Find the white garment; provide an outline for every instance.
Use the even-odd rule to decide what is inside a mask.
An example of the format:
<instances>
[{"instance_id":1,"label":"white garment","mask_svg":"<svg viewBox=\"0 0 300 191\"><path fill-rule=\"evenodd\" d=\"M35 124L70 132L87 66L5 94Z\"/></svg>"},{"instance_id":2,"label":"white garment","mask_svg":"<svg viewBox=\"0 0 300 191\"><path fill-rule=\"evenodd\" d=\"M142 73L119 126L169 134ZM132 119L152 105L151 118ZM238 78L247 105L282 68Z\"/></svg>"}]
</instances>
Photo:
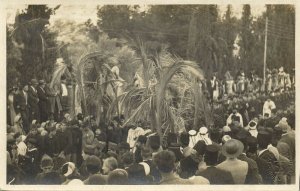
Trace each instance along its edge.
<instances>
[{"instance_id":1,"label":"white garment","mask_svg":"<svg viewBox=\"0 0 300 191\"><path fill-rule=\"evenodd\" d=\"M279 160L279 153L278 149L271 144L269 144L267 148L271 153L273 153L276 159Z\"/></svg>"},{"instance_id":2,"label":"white garment","mask_svg":"<svg viewBox=\"0 0 300 191\"><path fill-rule=\"evenodd\" d=\"M81 96L80 96L81 94L80 89L78 83L75 87L75 115L80 114L78 113L82 113L81 102Z\"/></svg>"},{"instance_id":3,"label":"white garment","mask_svg":"<svg viewBox=\"0 0 300 191\"><path fill-rule=\"evenodd\" d=\"M25 156L27 151L27 146L22 140L21 142L17 144L17 151L18 155Z\"/></svg>"},{"instance_id":4,"label":"white garment","mask_svg":"<svg viewBox=\"0 0 300 191\"><path fill-rule=\"evenodd\" d=\"M267 115L268 113L269 117L271 117L272 110L277 108L276 107L276 106L274 102L270 100L269 102L268 100L264 103L263 108L263 115L264 117L266 113Z\"/></svg>"},{"instance_id":5,"label":"white garment","mask_svg":"<svg viewBox=\"0 0 300 191\"><path fill-rule=\"evenodd\" d=\"M61 83L62 91L62 96L68 96L68 91L66 85L63 83Z\"/></svg>"},{"instance_id":6,"label":"white garment","mask_svg":"<svg viewBox=\"0 0 300 191\"><path fill-rule=\"evenodd\" d=\"M257 138L258 133L257 129L250 129L248 130L251 135L252 136L256 138Z\"/></svg>"},{"instance_id":7,"label":"white garment","mask_svg":"<svg viewBox=\"0 0 300 191\"><path fill-rule=\"evenodd\" d=\"M189 141L189 147L192 148L193 148L196 143L200 140L200 137L198 133L197 134L192 136L190 134Z\"/></svg>"},{"instance_id":8,"label":"white garment","mask_svg":"<svg viewBox=\"0 0 300 191\"><path fill-rule=\"evenodd\" d=\"M130 148L133 148L135 146L136 140L140 135L144 135L145 133L144 129L140 127L135 128L137 129L129 129L128 133L127 142L130 146Z\"/></svg>"}]
</instances>

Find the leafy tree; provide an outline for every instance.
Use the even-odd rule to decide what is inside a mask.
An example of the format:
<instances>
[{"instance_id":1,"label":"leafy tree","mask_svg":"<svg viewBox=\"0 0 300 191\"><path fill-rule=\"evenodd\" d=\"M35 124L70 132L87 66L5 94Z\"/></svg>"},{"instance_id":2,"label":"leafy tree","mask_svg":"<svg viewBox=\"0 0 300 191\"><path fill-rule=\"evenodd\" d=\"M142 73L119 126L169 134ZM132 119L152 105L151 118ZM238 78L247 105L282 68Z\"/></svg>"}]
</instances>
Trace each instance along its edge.
<instances>
[{"instance_id":1,"label":"leafy tree","mask_svg":"<svg viewBox=\"0 0 300 191\"><path fill-rule=\"evenodd\" d=\"M249 66L251 66L252 62L252 55L251 53L254 47L254 45L253 26L252 27L253 18L251 14L251 7L249 4L245 4L243 7L242 17L240 21L240 39L239 43L240 49L240 56L239 69L243 69L243 71L249 71Z\"/></svg>"},{"instance_id":2,"label":"leafy tree","mask_svg":"<svg viewBox=\"0 0 300 191\"><path fill-rule=\"evenodd\" d=\"M47 30L47 26L51 15L55 14L55 10L56 10L60 7L50 8L45 5L28 5L27 9L21 13L17 15L15 21L14 30L10 34L8 41L14 41L20 46L21 58L21 62L16 69L20 74L20 81L24 83L28 82L32 78L47 78L52 71L53 67L53 61L56 57L56 55L51 54L57 45L56 42L56 34L53 34Z\"/></svg>"}]
</instances>

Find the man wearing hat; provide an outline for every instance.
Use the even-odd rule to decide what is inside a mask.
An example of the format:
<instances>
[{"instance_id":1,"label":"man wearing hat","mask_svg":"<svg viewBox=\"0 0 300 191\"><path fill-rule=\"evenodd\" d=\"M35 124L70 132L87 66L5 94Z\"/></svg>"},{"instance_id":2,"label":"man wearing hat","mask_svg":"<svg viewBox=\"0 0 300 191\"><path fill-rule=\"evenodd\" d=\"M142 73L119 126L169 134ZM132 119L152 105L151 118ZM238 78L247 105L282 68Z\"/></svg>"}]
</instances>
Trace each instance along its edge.
<instances>
[{"instance_id":1,"label":"man wearing hat","mask_svg":"<svg viewBox=\"0 0 300 191\"><path fill-rule=\"evenodd\" d=\"M227 171L217 168L216 169L217 162L218 164L218 159L220 147L219 146L215 144L210 144L212 145L207 145L206 148L204 156L204 161L206 164L206 166L207 168L201 171L196 172L196 176L202 176L207 179L209 180L210 184L232 184L234 183L233 180L231 173Z\"/></svg>"},{"instance_id":2,"label":"man wearing hat","mask_svg":"<svg viewBox=\"0 0 300 191\"><path fill-rule=\"evenodd\" d=\"M38 85L38 81L35 79L33 79L32 78L30 87L28 89L28 100L30 115L30 121L34 120L34 119L38 121L39 123L40 119L39 105L39 100L37 90Z\"/></svg>"},{"instance_id":3,"label":"man wearing hat","mask_svg":"<svg viewBox=\"0 0 300 191\"><path fill-rule=\"evenodd\" d=\"M244 147L242 143L238 140L234 139L230 139L223 145L221 150L222 154L226 157L226 160L218 165L217 164L217 168L231 172L234 182L234 184L244 184L246 179L246 177L248 170L248 163L240 160L237 158L243 151Z\"/></svg>"},{"instance_id":4,"label":"man wearing hat","mask_svg":"<svg viewBox=\"0 0 300 191\"><path fill-rule=\"evenodd\" d=\"M39 100L38 106L39 104L40 117L41 121L39 122L43 122L47 121L48 117L48 109L49 111L48 107L49 103L48 105L48 99L47 95L45 91L45 87L46 83L44 80L40 80L39 82L39 86L37 88L37 92Z\"/></svg>"}]
</instances>

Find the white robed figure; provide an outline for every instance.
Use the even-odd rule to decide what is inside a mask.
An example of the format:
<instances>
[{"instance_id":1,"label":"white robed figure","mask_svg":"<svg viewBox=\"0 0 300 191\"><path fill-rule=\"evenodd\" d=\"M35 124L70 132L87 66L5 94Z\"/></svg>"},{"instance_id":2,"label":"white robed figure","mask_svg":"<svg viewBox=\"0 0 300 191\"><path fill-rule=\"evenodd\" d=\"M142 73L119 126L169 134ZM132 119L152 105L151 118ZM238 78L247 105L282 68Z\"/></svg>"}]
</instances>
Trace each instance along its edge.
<instances>
[{"instance_id":1,"label":"white robed figure","mask_svg":"<svg viewBox=\"0 0 300 191\"><path fill-rule=\"evenodd\" d=\"M282 92L284 90L285 80L285 75L284 68L282 67L279 68L278 77L278 89Z\"/></svg>"},{"instance_id":2,"label":"white robed figure","mask_svg":"<svg viewBox=\"0 0 300 191\"><path fill-rule=\"evenodd\" d=\"M292 86L292 84L290 76L288 73L286 73L285 78L285 88L286 90L290 90Z\"/></svg>"},{"instance_id":3,"label":"white robed figure","mask_svg":"<svg viewBox=\"0 0 300 191\"><path fill-rule=\"evenodd\" d=\"M265 101L265 102L263 106L263 116L264 118L268 118L271 117L272 114L272 110L276 109L276 106L274 102L269 98Z\"/></svg>"},{"instance_id":4,"label":"white robed figure","mask_svg":"<svg viewBox=\"0 0 300 191\"><path fill-rule=\"evenodd\" d=\"M120 77L119 72L119 67L117 66L113 66L111 70L111 72L115 75L113 75L115 80L118 80L114 82L113 81L114 87L116 90L116 96L118 97L123 94L124 90L124 86L125 80ZM118 101L119 105L118 103L118 111L122 111L120 110L121 108L120 101Z\"/></svg>"},{"instance_id":5,"label":"white robed figure","mask_svg":"<svg viewBox=\"0 0 300 191\"><path fill-rule=\"evenodd\" d=\"M225 74L225 81L226 81L225 85L226 89L226 93L229 95L233 95L234 93L233 89L234 83L233 77L231 75L229 71L228 70Z\"/></svg>"}]
</instances>

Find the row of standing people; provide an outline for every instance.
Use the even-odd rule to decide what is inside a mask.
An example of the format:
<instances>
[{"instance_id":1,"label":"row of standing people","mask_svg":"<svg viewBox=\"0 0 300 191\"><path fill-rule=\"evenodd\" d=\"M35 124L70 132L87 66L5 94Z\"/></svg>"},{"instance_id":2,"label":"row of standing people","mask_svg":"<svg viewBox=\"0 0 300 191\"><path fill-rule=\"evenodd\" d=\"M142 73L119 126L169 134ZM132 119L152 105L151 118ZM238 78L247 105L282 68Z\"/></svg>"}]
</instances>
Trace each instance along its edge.
<instances>
[{"instance_id":1,"label":"row of standing people","mask_svg":"<svg viewBox=\"0 0 300 191\"><path fill-rule=\"evenodd\" d=\"M268 70L267 72L265 86L263 84L263 79L259 78L252 70L250 77L246 77L245 73L242 71L240 71L235 80L229 71L226 72L224 76L224 80L220 80L215 75L209 80L205 83L210 98L215 101L221 98L225 95L229 96L234 95L239 95L249 93L265 92L269 94L273 92L279 92L288 91L293 89L295 84L295 75L291 76L283 70L283 66L277 70L275 68L272 72Z\"/></svg>"},{"instance_id":2,"label":"row of standing people","mask_svg":"<svg viewBox=\"0 0 300 191\"><path fill-rule=\"evenodd\" d=\"M14 125L15 116L20 115L23 121L22 126L26 133L28 133L31 120L35 120L40 123L48 120L49 119L53 119L56 121L60 121L65 112L67 112L68 108L68 91L65 80L62 80L61 84L55 85L52 87L43 80L31 79L30 83L18 86L13 87L8 96L8 102L9 106L8 115L8 124L12 126Z\"/></svg>"}]
</instances>

